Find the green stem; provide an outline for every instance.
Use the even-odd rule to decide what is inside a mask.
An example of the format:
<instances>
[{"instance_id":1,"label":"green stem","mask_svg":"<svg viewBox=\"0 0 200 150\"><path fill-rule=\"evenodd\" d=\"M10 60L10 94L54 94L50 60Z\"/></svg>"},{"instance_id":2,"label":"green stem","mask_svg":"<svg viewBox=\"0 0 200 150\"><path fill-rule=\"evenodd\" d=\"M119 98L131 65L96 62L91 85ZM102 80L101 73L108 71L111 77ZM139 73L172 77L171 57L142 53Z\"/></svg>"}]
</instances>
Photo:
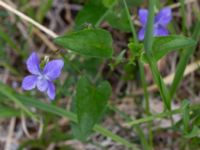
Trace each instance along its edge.
<instances>
[{"instance_id":1,"label":"green stem","mask_svg":"<svg viewBox=\"0 0 200 150\"><path fill-rule=\"evenodd\" d=\"M149 97L147 89L147 82L145 78L144 67L143 63L140 61L138 61L139 67L141 78L142 86L144 91L145 103L145 109L147 114L150 115L151 114L150 111L149 101Z\"/></svg>"},{"instance_id":2,"label":"green stem","mask_svg":"<svg viewBox=\"0 0 200 150\"><path fill-rule=\"evenodd\" d=\"M154 12L155 14L154 9L154 7L156 3L156 1L154 0L150 0L149 3L149 10L147 23L144 42L144 47L147 54L150 52L151 52L151 50L153 42L153 34L154 18Z\"/></svg>"},{"instance_id":3,"label":"green stem","mask_svg":"<svg viewBox=\"0 0 200 150\"><path fill-rule=\"evenodd\" d=\"M126 140L115 134L114 134L110 131L106 129L99 125L95 125L93 129L98 132L101 133L101 134L107 136L105 137L109 137L114 140L117 141L117 142L122 144L126 146L127 147L132 148L134 150L140 150L137 148L138 147L130 143Z\"/></svg>"},{"instance_id":4,"label":"green stem","mask_svg":"<svg viewBox=\"0 0 200 150\"><path fill-rule=\"evenodd\" d=\"M126 13L129 23L133 37L135 43L137 44L138 42L137 36L136 32L135 27L131 18L131 16L129 12L129 10L127 4L125 0L123 0L124 5Z\"/></svg>"},{"instance_id":5,"label":"green stem","mask_svg":"<svg viewBox=\"0 0 200 150\"><path fill-rule=\"evenodd\" d=\"M152 121L158 118L162 118L169 117L172 115L178 114L182 112L181 107L180 109L172 110L173 111L168 111L161 113L150 116L143 118L139 119L126 123L127 126L133 126L139 124L141 124L147 122Z\"/></svg>"},{"instance_id":6,"label":"green stem","mask_svg":"<svg viewBox=\"0 0 200 150\"><path fill-rule=\"evenodd\" d=\"M153 76L153 78L156 84L159 88L159 91L163 100L164 104L166 109L171 110L171 101L169 92L161 76L159 71L155 60L153 56L152 55L148 56L150 55L147 55L147 60L150 66L151 71Z\"/></svg>"},{"instance_id":7,"label":"green stem","mask_svg":"<svg viewBox=\"0 0 200 150\"><path fill-rule=\"evenodd\" d=\"M115 6L116 2L113 2L111 6L106 10L108 11L105 11L105 12L97 22L95 25L96 28L100 26L101 23L105 18L108 14L113 8Z\"/></svg>"},{"instance_id":8,"label":"green stem","mask_svg":"<svg viewBox=\"0 0 200 150\"><path fill-rule=\"evenodd\" d=\"M153 115L143 118L135 120L134 120L125 124L127 126L132 126L144 123L151 121L152 121L159 118L159 119L172 116L173 115L180 114L184 111L183 110L182 108L177 108L179 109L173 109L175 110L168 111L161 113ZM190 106L190 112L192 111L199 110L200 108L200 104L194 104Z\"/></svg>"},{"instance_id":9,"label":"green stem","mask_svg":"<svg viewBox=\"0 0 200 150\"><path fill-rule=\"evenodd\" d=\"M138 60L140 73L141 75L142 85L144 90L146 103L146 110L148 113L148 115L150 111L149 110L149 98L147 90L147 84L144 73L144 67L142 63L141 64L140 60ZM123 0L124 5L127 17L129 21L129 24L131 28L133 38L135 43L138 44L138 41L136 33L135 27L131 18L131 15L130 14L125 0Z\"/></svg>"},{"instance_id":10,"label":"green stem","mask_svg":"<svg viewBox=\"0 0 200 150\"><path fill-rule=\"evenodd\" d=\"M171 101L169 92L162 78L157 66L157 63L152 53L152 48L154 37L153 39L154 21L154 17L155 11L154 13L154 8L156 4L156 0L152 0L150 1L149 2L149 12L148 16L147 25L145 33L144 46L146 53L147 60L149 65L150 65L151 73L152 71L153 78L155 82L159 88L159 91L163 100L165 107L167 110L171 111ZM172 123L173 125L173 120Z\"/></svg>"},{"instance_id":11,"label":"green stem","mask_svg":"<svg viewBox=\"0 0 200 150\"><path fill-rule=\"evenodd\" d=\"M150 147L148 143L148 142L145 137L143 132L139 126L135 126L137 132L140 137L142 144L145 150L146 149L152 149L153 144L152 137L153 133L152 135L152 129L151 124L150 122L148 126L149 132L149 140L151 144ZM142 63L142 62L139 61L141 60L138 60L140 73L142 82L142 84L144 91L145 95L146 109L147 114L150 114L149 103L149 98L147 90L147 84L144 73L144 67ZM131 16L129 12L129 10L127 6L127 4L125 0L123 0L124 5L126 13L129 23L130 28L131 28L133 39L136 45L139 43L138 41L136 32L135 27L131 18Z\"/></svg>"},{"instance_id":12,"label":"green stem","mask_svg":"<svg viewBox=\"0 0 200 150\"><path fill-rule=\"evenodd\" d=\"M147 115L151 115L149 101L149 95L147 89L147 82L145 76L144 69L144 65L143 64L140 60L138 61L140 73L141 77L142 85L144 91L145 103L145 108ZM152 122L149 122L148 125L148 131L149 129L148 133L149 137L149 142L152 148L153 148L153 135L152 126Z\"/></svg>"},{"instance_id":13,"label":"green stem","mask_svg":"<svg viewBox=\"0 0 200 150\"><path fill-rule=\"evenodd\" d=\"M162 78L158 69L156 61L151 52L152 47L153 43L153 36L154 14L154 7L156 3L156 1L155 0L151 0L150 2L149 0L149 12L148 17L146 30L145 35L144 46L146 53L148 63L150 66L153 77L154 80L159 88L160 93L163 100L166 108L169 110L171 109L171 102L169 93L167 88Z\"/></svg>"},{"instance_id":14,"label":"green stem","mask_svg":"<svg viewBox=\"0 0 200 150\"><path fill-rule=\"evenodd\" d=\"M187 32L186 19L185 6L184 2L185 4L185 0L180 0L181 8L182 24L182 30L185 34Z\"/></svg>"}]
</instances>

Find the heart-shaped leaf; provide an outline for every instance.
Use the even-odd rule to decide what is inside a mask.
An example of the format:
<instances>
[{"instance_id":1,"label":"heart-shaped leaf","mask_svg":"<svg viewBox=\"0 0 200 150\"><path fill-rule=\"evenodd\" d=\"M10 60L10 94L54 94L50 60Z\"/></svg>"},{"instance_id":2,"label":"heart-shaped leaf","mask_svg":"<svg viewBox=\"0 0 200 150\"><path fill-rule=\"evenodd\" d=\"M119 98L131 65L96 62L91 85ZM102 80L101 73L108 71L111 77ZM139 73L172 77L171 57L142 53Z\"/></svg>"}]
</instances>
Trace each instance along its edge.
<instances>
[{"instance_id":1,"label":"heart-shaped leaf","mask_svg":"<svg viewBox=\"0 0 200 150\"><path fill-rule=\"evenodd\" d=\"M76 90L76 97L75 95L76 103L76 108L78 119L79 130L80 129L77 137L81 137L82 140L85 140L91 132L94 125L101 119L111 93L111 87L109 83L107 82L103 82L101 83L96 87L92 84L91 83L86 77L82 77L78 82Z\"/></svg>"},{"instance_id":2,"label":"heart-shaped leaf","mask_svg":"<svg viewBox=\"0 0 200 150\"><path fill-rule=\"evenodd\" d=\"M80 54L86 55L89 56L104 58L109 58L111 57L113 53L112 42L112 38L109 32L105 30L101 29L85 29L81 31L74 32L68 35L58 37L54 39L55 43L56 43L62 46Z\"/></svg>"}]
</instances>

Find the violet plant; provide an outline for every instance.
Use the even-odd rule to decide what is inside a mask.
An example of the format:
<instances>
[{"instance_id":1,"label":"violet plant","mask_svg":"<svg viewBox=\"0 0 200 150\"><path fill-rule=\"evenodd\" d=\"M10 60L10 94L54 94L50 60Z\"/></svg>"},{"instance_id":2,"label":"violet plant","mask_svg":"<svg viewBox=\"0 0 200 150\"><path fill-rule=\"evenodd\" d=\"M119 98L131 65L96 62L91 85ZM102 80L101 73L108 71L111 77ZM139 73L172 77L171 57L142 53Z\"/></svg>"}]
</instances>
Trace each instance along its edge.
<instances>
[{"instance_id":1,"label":"violet plant","mask_svg":"<svg viewBox=\"0 0 200 150\"><path fill-rule=\"evenodd\" d=\"M72 101L71 110L64 109L57 105L43 103L30 93L31 96L19 93L12 95L12 89L6 90L0 85L0 93L12 100L22 108L31 106L48 113L68 118L72 121L71 125L73 137L83 141L86 141L93 131L97 132L129 148L136 150L140 149L150 150L154 149L154 126L153 121L157 118L161 119L165 117L171 121L171 128L176 127L173 119L173 114L182 114L181 125L177 123L176 125L181 127L177 131L183 138L198 137L198 135L193 132L199 130L191 121L189 117L200 117L190 113L200 106L190 107L190 103L184 102L179 109L173 110L172 107L173 98L177 88L180 83L189 58L195 49L196 43L200 34L199 28L200 24L195 28L194 33L191 38L178 35L171 35L167 28L172 19L172 10L168 7L162 8L155 16L156 1L152 0L148 2L149 9L139 8L138 15L142 28L137 30L132 19L132 15L130 9L135 8L127 6L127 0L122 0L123 4L113 1L89 0L85 7L79 12L75 20L75 24L79 30L75 30L65 35L59 36L55 36L53 42L58 45L71 51L71 53L62 53L63 59L58 59L52 60L41 66L39 58L36 52L33 52L28 58L26 62L26 66L30 74L23 79L21 88L24 90L31 90L36 89L48 96L50 100L54 100L56 96L56 89L54 82L60 75L65 63L69 69L69 77L65 79L64 84L59 86L65 92L60 95L65 98L69 96ZM112 87L108 81L103 81L104 77L102 72L97 69L101 68L93 62L100 59L102 63L106 58L103 67L111 64L113 70L117 68L118 63L124 67L122 72L126 72L124 68L136 68L134 73L139 75L144 95L138 98L142 101L144 96L145 107L140 109L146 111L140 117L128 115L113 105L108 103L112 93ZM108 130L99 124L104 115L106 108L120 115L125 122L124 124L131 133L134 128L134 139L130 142L126 139ZM157 62L169 53L180 50L180 61L178 64L174 79L171 86L166 85L157 66ZM102 21L108 21L113 28L124 29L132 33L132 37L123 46L127 48L123 52L116 56L113 46L113 39L111 33L106 30L99 27ZM151 103L149 93L147 89L147 85L146 76L144 68L144 64L148 64L154 81L158 88L160 93L158 96L163 102L164 109L163 113L155 114L151 111L150 104ZM89 65L83 62L85 58L93 58ZM147 132L139 125L142 123L147 123ZM86 71L87 67L97 74L93 75ZM87 23L92 23L82 30L82 26ZM74 87L72 92L67 91L69 87ZM120 13L115 15L116 10ZM124 20L124 24L119 21ZM112 70L108 73L112 75ZM24 109L27 114L28 110ZM83 66L83 70L79 69ZM64 135L67 133L59 133ZM69 84L68 79L71 79ZM134 82L138 83L139 80ZM94 65L92 68L90 65ZM191 123L191 129L189 126ZM138 106L143 107L143 105Z\"/></svg>"},{"instance_id":2,"label":"violet plant","mask_svg":"<svg viewBox=\"0 0 200 150\"><path fill-rule=\"evenodd\" d=\"M39 58L35 52L33 52L29 57L26 62L26 64L28 71L32 74L27 76L23 79L22 86L22 88L25 90L31 90L35 88L36 86L39 91L47 93L47 94L52 101L55 97L55 94L56 90L53 81L59 77L61 73L61 71L64 65L64 63L62 59L53 60L49 62L45 65L43 69L40 66Z\"/></svg>"}]
</instances>

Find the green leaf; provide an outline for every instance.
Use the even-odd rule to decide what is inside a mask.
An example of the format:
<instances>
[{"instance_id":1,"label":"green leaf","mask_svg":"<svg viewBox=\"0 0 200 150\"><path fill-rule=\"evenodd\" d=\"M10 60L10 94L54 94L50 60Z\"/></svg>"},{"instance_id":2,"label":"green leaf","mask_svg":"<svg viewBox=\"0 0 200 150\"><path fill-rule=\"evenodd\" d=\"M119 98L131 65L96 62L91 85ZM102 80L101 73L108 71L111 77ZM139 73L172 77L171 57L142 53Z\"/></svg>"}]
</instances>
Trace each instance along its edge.
<instances>
[{"instance_id":1,"label":"green leaf","mask_svg":"<svg viewBox=\"0 0 200 150\"><path fill-rule=\"evenodd\" d=\"M102 0L103 5L108 8L114 3L115 3L116 0Z\"/></svg>"},{"instance_id":2,"label":"green leaf","mask_svg":"<svg viewBox=\"0 0 200 150\"><path fill-rule=\"evenodd\" d=\"M126 10L124 7L124 5L122 1L120 0L121 1L116 1L116 3L113 8L114 9L110 9L110 10L106 16L105 18L108 23L114 28L118 29L124 32L131 32L131 30L129 22L129 18L127 17ZM133 7L141 4L143 0L126 0L127 5L129 8L133 8ZM108 3L113 3L113 0L107 0L103 0L103 2L106 7L107 6L108 8L109 4L106 5L106 3L107 2ZM105 3L104 1L107 1Z\"/></svg>"},{"instance_id":3,"label":"green leaf","mask_svg":"<svg viewBox=\"0 0 200 150\"><path fill-rule=\"evenodd\" d=\"M127 5L130 7L137 6L141 5L144 1L145 0L126 0Z\"/></svg>"},{"instance_id":4,"label":"green leaf","mask_svg":"<svg viewBox=\"0 0 200 150\"><path fill-rule=\"evenodd\" d=\"M166 109L171 110L171 101L170 97L169 92L166 85L165 84L161 75L158 69L155 58L151 55L146 55L147 61L150 66L153 77L153 78L155 82L159 88L160 93L163 101L165 105L165 108L168 108Z\"/></svg>"},{"instance_id":5,"label":"green leaf","mask_svg":"<svg viewBox=\"0 0 200 150\"><path fill-rule=\"evenodd\" d=\"M0 29L0 41L4 41L6 43L18 53L20 50L19 48L14 42L11 38L11 35L10 37L6 31L4 31L4 30L1 26Z\"/></svg>"},{"instance_id":6,"label":"green leaf","mask_svg":"<svg viewBox=\"0 0 200 150\"><path fill-rule=\"evenodd\" d=\"M169 36L157 37L154 40L153 46L152 49L152 55L153 55L155 60L157 61L161 59L163 57L169 53L173 51L178 50L185 48L188 48L196 45L196 41L192 39L184 37L185 36L174 35ZM147 62L146 54L144 54L142 58L143 61L146 62Z\"/></svg>"},{"instance_id":7,"label":"green leaf","mask_svg":"<svg viewBox=\"0 0 200 150\"><path fill-rule=\"evenodd\" d=\"M17 110L13 109L15 108L3 107L4 106L0 107L0 118L15 117L17 117L21 115L21 112Z\"/></svg>"},{"instance_id":8,"label":"green leaf","mask_svg":"<svg viewBox=\"0 0 200 150\"><path fill-rule=\"evenodd\" d=\"M189 129L189 124L190 118L189 113L190 109L189 111L190 104L188 100L184 100L182 103L182 114L184 129L184 133L188 133Z\"/></svg>"},{"instance_id":9,"label":"green leaf","mask_svg":"<svg viewBox=\"0 0 200 150\"><path fill-rule=\"evenodd\" d=\"M74 137L74 138L78 139L82 139L82 135L81 133L80 135L81 131L79 126L80 125L75 122L71 122L71 127L72 133ZM77 106L76 108L77 102L75 96L73 96L71 106L70 108L73 113L77 114Z\"/></svg>"},{"instance_id":10,"label":"green leaf","mask_svg":"<svg viewBox=\"0 0 200 150\"><path fill-rule=\"evenodd\" d=\"M80 54L90 56L104 58L109 58L111 57L113 53L112 42L112 38L110 34L110 33L105 30L101 29L85 29L85 30L74 32L68 35L62 36L59 37L54 39L55 43L71 50Z\"/></svg>"},{"instance_id":11,"label":"green leaf","mask_svg":"<svg viewBox=\"0 0 200 150\"><path fill-rule=\"evenodd\" d=\"M96 25L102 16L103 16L107 9L103 4L101 0L90 0L83 8L78 14L75 19L75 24L76 24L75 28L78 29L80 29L82 25L86 24L87 23L92 24L94 26Z\"/></svg>"},{"instance_id":12,"label":"green leaf","mask_svg":"<svg viewBox=\"0 0 200 150\"><path fill-rule=\"evenodd\" d=\"M78 81L76 92L76 104L78 120L79 125L80 129L81 139L84 140L89 136L93 127L101 118L106 107L108 99L109 99L111 92L111 87L109 83L107 82L103 82L96 87L90 83L90 82L87 78L83 77Z\"/></svg>"},{"instance_id":13,"label":"green leaf","mask_svg":"<svg viewBox=\"0 0 200 150\"><path fill-rule=\"evenodd\" d=\"M128 46L130 50L130 52L133 57L138 57L139 59L142 55L144 46L142 45L144 44L139 43L139 44L134 42L130 42L128 45Z\"/></svg>"},{"instance_id":14,"label":"green leaf","mask_svg":"<svg viewBox=\"0 0 200 150\"><path fill-rule=\"evenodd\" d=\"M187 64L191 56L194 52L195 50L195 46L191 47L189 47L185 49L184 48L183 54L182 52L178 65L177 63L177 67L174 79L173 80L172 85L170 89L170 93L172 99L174 95L175 94L177 89L180 84L181 80L183 79L183 75ZM193 33L191 37L197 42L199 41L200 35L200 20L198 20L195 25L195 27Z\"/></svg>"},{"instance_id":15,"label":"green leaf","mask_svg":"<svg viewBox=\"0 0 200 150\"><path fill-rule=\"evenodd\" d=\"M196 126L195 125L192 129L192 130L188 135L187 133L184 137L189 139L192 138L196 137L200 135L200 129Z\"/></svg>"},{"instance_id":16,"label":"green leaf","mask_svg":"<svg viewBox=\"0 0 200 150\"><path fill-rule=\"evenodd\" d=\"M129 21L126 15L126 10L123 8L119 8L121 7L117 8L116 8L109 13L106 18L107 22L114 28L118 29L125 32L130 32L131 30L129 23Z\"/></svg>"},{"instance_id":17,"label":"green leaf","mask_svg":"<svg viewBox=\"0 0 200 150\"><path fill-rule=\"evenodd\" d=\"M39 6L39 10L37 11L37 15L36 16L37 20L41 23L47 13L52 6L53 0L43 0L42 2L43 6L42 4L40 8Z\"/></svg>"},{"instance_id":18,"label":"green leaf","mask_svg":"<svg viewBox=\"0 0 200 150\"><path fill-rule=\"evenodd\" d=\"M152 53L154 57L157 61L170 52L184 48L192 47L192 46L196 45L196 41L192 40L194 39L187 38L183 36L175 35L170 35L172 36L167 36L159 37L155 38L152 49Z\"/></svg>"}]
</instances>

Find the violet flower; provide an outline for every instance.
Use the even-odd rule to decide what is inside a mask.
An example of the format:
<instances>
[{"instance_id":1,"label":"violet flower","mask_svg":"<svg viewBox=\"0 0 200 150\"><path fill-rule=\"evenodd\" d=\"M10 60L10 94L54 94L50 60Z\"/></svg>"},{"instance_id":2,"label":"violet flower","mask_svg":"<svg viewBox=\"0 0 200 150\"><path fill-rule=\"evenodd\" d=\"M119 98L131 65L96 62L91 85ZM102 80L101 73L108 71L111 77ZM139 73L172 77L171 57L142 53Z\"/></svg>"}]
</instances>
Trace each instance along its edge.
<instances>
[{"instance_id":1,"label":"violet flower","mask_svg":"<svg viewBox=\"0 0 200 150\"><path fill-rule=\"evenodd\" d=\"M40 67L40 64L39 59L36 53L34 51L29 57L26 63L28 71L32 74L27 76L23 79L22 86L22 88L25 90L33 90L36 86L38 90L42 92L46 92L50 99L53 100L55 97L55 87L53 81L60 76L64 63L62 59L53 60L49 62L45 65L43 71Z\"/></svg>"},{"instance_id":2,"label":"violet flower","mask_svg":"<svg viewBox=\"0 0 200 150\"><path fill-rule=\"evenodd\" d=\"M153 32L154 36L167 36L169 34L167 29L167 25L168 25L172 18L172 13L170 8L166 7L162 9L161 9L159 13L155 16L154 21L154 25L153 30L154 30ZM138 34L138 38L139 40L143 40L145 35L145 30L147 22L148 14L148 10L146 9L140 9L139 12L139 18L142 25L142 29L140 30Z\"/></svg>"}]
</instances>

